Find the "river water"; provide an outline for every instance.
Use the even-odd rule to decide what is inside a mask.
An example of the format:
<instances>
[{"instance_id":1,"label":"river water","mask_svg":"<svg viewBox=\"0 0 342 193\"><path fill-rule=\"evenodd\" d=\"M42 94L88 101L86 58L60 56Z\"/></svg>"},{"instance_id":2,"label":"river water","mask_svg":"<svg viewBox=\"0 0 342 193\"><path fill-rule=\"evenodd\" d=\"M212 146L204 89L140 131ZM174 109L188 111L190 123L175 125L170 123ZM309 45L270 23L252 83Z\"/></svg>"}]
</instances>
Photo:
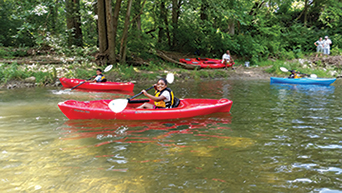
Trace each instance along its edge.
<instances>
[{"instance_id":1,"label":"river water","mask_svg":"<svg viewBox=\"0 0 342 193\"><path fill-rule=\"evenodd\" d=\"M138 193L165 192L342 192L342 117L341 113L342 101L342 81L338 80L331 86L270 85L269 80L225 80L176 82L171 87L179 98L228 98L234 101L231 113L219 113L206 116L176 120L156 121L68 120L58 108L57 103L68 99L83 100L126 98L151 85L141 83L136 85L133 93L91 93L74 90L69 92L54 88L44 88L5 90L0 90L0 192L134 192Z\"/></svg>"}]
</instances>

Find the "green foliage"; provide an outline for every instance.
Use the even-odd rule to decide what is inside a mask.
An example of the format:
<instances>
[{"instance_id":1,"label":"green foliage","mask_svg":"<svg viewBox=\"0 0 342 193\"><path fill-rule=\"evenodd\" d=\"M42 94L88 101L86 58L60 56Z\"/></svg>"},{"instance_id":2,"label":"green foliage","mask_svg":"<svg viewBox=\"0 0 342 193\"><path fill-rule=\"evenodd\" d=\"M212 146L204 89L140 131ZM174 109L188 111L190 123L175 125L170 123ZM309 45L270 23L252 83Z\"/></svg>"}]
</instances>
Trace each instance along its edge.
<instances>
[{"instance_id":1,"label":"green foliage","mask_svg":"<svg viewBox=\"0 0 342 193\"><path fill-rule=\"evenodd\" d=\"M342 2L333 0L316 1L308 5L307 21L304 21L303 7L296 7L293 0L275 1L267 1L233 0L227 1L212 0L208 1L193 1L181 4L177 12L177 17L173 17L170 7L174 6L172 1L147 1L142 10L142 0L132 6L131 22L127 44L127 61L138 57L147 60L153 59L152 49L162 49L215 58L220 58L227 48L234 55L244 61L249 60L251 65L255 65L270 58L287 59L301 58L306 54L315 52L316 47L312 44L321 36L329 35L333 42L332 55L339 55L342 47L342 36L340 32L342 25ZM48 46L53 47L58 54L64 54L68 56L79 56L90 60L98 45L97 21L95 12L96 8L96 1L90 0L80 0L80 8L81 26L84 48L68 47L68 31L66 27L66 1L42 0L0 1L0 44L4 46L16 46L17 50L7 52L0 48L0 57L8 57L25 56L25 49L32 46L41 47ZM117 33L116 53L119 53L127 3L125 0L120 11ZM153 63L150 69L159 70L165 66ZM164 4L165 10L160 9ZM299 0L299 4L304 2Z\"/></svg>"},{"instance_id":2,"label":"green foliage","mask_svg":"<svg viewBox=\"0 0 342 193\"><path fill-rule=\"evenodd\" d=\"M331 55L336 56L342 56L342 49L341 49L337 46L333 46L333 48L331 50Z\"/></svg>"},{"instance_id":3,"label":"green foliage","mask_svg":"<svg viewBox=\"0 0 342 193\"><path fill-rule=\"evenodd\" d=\"M332 49L337 48L342 48L342 34L338 33L336 34L335 34L331 37L330 37L332 41Z\"/></svg>"},{"instance_id":4,"label":"green foliage","mask_svg":"<svg viewBox=\"0 0 342 193\"><path fill-rule=\"evenodd\" d=\"M94 71L90 71L86 69L81 68L77 68L76 67L74 76L77 78L84 79L88 79L95 75L95 69Z\"/></svg>"},{"instance_id":5,"label":"green foliage","mask_svg":"<svg viewBox=\"0 0 342 193\"><path fill-rule=\"evenodd\" d=\"M5 83L9 80L19 80L23 78L27 78L29 76L24 72L26 71L19 70L19 65L17 63L13 63L10 65L1 65L0 67L1 75L1 79L0 81Z\"/></svg>"},{"instance_id":6,"label":"green foliage","mask_svg":"<svg viewBox=\"0 0 342 193\"><path fill-rule=\"evenodd\" d=\"M0 58L11 58L12 54L10 50L8 49L10 48L0 47Z\"/></svg>"},{"instance_id":7,"label":"green foliage","mask_svg":"<svg viewBox=\"0 0 342 193\"><path fill-rule=\"evenodd\" d=\"M282 75L285 77L289 76L290 72L284 72L280 70L280 67L284 67L289 70L294 70L298 71L302 73L309 74L315 74L319 77L331 77L331 74L330 76L329 71L324 71L320 66L321 62L322 61L318 60L315 68L303 68L303 66L298 62L289 62L279 61L275 61L271 67L266 69L265 71L268 73L272 73L278 75Z\"/></svg>"},{"instance_id":8,"label":"green foliage","mask_svg":"<svg viewBox=\"0 0 342 193\"><path fill-rule=\"evenodd\" d=\"M53 83L56 79L57 78L56 73L57 73L55 68L52 72L32 71L27 70L29 69L25 69L16 63L8 64L1 64L0 62L0 82L2 83L6 83L11 80L23 80L26 78L33 76L36 78L36 82L45 84L49 83Z\"/></svg>"}]
</instances>

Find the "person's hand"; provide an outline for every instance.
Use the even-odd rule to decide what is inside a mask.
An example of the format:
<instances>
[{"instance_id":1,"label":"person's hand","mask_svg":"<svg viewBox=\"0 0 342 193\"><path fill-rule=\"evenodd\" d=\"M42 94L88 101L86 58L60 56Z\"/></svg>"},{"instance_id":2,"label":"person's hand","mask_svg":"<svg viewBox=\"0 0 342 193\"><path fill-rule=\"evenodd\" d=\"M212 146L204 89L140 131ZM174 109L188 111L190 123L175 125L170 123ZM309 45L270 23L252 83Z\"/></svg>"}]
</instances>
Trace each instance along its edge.
<instances>
[{"instance_id":1,"label":"person's hand","mask_svg":"<svg viewBox=\"0 0 342 193\"><path fill-rule=\"evenodd\" d=\"M146 96L147 95L147 91L145 90L140 91Z\"/></svg>"},{"instance_id":2,"label":"person's hand","mask_svg":"<svg viewBox=\"0 0 342 193\"><path fill-rule=\"evenodd\" d=\"M157 84L154 84L153 86L156 91L157 89Z\"/></svg>"}]
</instances>

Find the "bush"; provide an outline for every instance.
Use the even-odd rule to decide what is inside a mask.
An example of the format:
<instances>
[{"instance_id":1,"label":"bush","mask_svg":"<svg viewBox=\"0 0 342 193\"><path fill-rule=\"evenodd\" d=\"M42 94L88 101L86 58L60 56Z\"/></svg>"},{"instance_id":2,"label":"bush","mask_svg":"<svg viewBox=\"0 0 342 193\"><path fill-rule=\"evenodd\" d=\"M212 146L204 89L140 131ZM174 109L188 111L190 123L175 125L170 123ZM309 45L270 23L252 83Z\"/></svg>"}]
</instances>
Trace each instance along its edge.
<instances>
[{"instance_id":1,"label":"bush","mask_svg":"<svg viewBox=\"0 0 342 193\"><path fill-rule=\"evenodd\" d=\"M337 46L333 46L333 48L331 50L331 55L334 56L341 56L342 54L342 49L338 49L340 48Z\"/></svg>"}]
</instances>

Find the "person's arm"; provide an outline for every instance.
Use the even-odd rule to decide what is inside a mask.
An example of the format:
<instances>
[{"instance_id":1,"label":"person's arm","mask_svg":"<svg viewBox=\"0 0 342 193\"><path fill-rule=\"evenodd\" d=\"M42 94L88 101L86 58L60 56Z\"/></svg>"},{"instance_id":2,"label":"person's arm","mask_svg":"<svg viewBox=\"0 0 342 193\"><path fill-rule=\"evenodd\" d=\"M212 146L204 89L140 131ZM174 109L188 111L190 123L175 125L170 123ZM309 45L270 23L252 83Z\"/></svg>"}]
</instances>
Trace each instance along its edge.
<instances>
[{"instance_id":1,"label":"person's arm","mask_svg":"<svg viewBox=\"0 0 342 193\"><path fill-rule=\"evenodd\" d=\"M318 44L317 46L316 41L314 44L317 48Z\"/></svg>"},{"instance_id":2,"label":"person's arm","mask_svg":"<svg viewBox=\"0 0 342 193\"><path fill-rule=\"evenodd\" d=\"M166 99L165 96L162 95L158 97L152 95L146 92L148 91L145 90L140 91L147 97L155 101L161 101L165 99Z\"/></svg>"}]
</instances>

